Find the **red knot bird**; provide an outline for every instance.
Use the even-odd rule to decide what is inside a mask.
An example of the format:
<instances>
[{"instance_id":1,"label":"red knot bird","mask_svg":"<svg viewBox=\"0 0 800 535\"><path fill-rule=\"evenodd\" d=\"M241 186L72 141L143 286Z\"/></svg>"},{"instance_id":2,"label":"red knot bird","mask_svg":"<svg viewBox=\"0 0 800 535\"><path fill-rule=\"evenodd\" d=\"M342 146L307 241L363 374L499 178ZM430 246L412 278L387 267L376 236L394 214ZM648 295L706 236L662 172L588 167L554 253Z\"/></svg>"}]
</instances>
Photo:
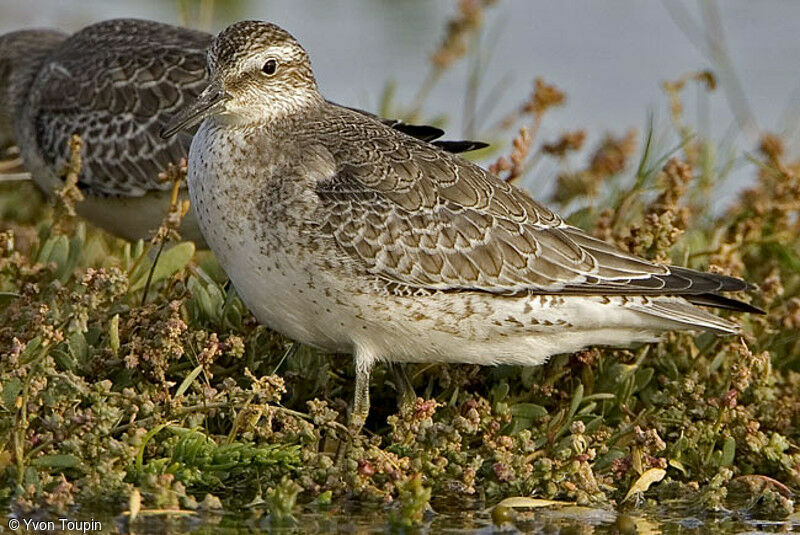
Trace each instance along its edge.
<instances>
[{"instance_id":1,"label":"red knot bird","mask_svg":"<svg viewBox=\"0 0 800 535\"><path fill-rule=\"evenodd\" d=\"M189 151L188 189L201 230L244 301L260 321L294 339L327 351L354 354L355 398L349 419L354 430L361 429L369 410L369 373L376 362L416 362L539 365L555 354L574 352L591 345L620 346L653 341L666 331L677 330L738 334L739 326L698 306L754 312L758 309L721 293L750 289L748 283L732 277L658 264L629 254L576 228L527 195L471 162L392 129L371 118L328 102L319 93L306 50L288 33L274 24L246 20L228 27L215 38L207 54L212 80L196 102L172 119L165 136L201 124Z\"/></svg>"},{"instance_id":2,"label":"red knot bird","mask_svg":"<svg viewBox=\"0 0 800 535\"><path fill-rule=\"evenodd\" d=\"M84 142L83 164L78 185L86 197L77 207L79 213L95 224L123 238L134 240L148 237L160 224L168 208L171 185L159 181L158 174L187 156L193 132L187 131L168 140L161 138L159 132L175 112L197 97L208 83L205 54L213 36L206 33L146 20L120 19L97 23L70 35L54 30L24 30L0 36L0 96L4 104L0 111L0 148L17 145L25 167L42 190L49 194L63 184L59 175L69 157L68 141L72 134L79 134ZM438 128L382 119L387 125L454 152L462 152L482 147L482 143L459 141L434 141L444 133ZM202 237L193 216L184 219L182 230L183 237L202 243Z\"/></svg>"}]
</instances>

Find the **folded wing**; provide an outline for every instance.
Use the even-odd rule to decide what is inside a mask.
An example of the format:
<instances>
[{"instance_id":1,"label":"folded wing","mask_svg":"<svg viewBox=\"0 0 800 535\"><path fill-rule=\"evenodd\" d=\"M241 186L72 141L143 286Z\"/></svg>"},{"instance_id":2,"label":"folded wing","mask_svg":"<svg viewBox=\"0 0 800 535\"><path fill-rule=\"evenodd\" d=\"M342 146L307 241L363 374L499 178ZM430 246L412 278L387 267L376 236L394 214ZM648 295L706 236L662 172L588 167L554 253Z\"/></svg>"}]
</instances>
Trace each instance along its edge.
<instances>
[{"instance_id":1,"label":"folded wing","mask_svg":"<svg viewBox=\"0 0 800 535\"><path fill-rule=\"evenodd\" d=\"M53 170L62 169L68 158L68 141L72 134L79 134L85 143L83 168L79 178L81 187L97 195L141 196L149 191L171 187L158 181L158 173L187 155L191 134L185 133L167 141L158 136L159 130L173 114L195 98L206 85L205 50L212 37L208 34L148 21L121 18L96 24L71 36L44 64L33 84L31 99L35 114L35 133L42 155Z\"/></svg>"},{"instance_id":2,"label":"folded wing","mask_svg":"<svg viewBox=\"0 0 800 535\"><path fill-rule=\"evenodd\" d=\"M318 183L317 193L325 208L325 228L347 255L375 275L402 286L447 291L478 291L507 294L526 293L589 295L669 295L696 296L700 304L740 309L739 302L716 295L721 292L744 290L749 286L739 279L658 264L630 255L569 225L550 210L534 201L531 197L471 163L393 131L367 118L356 122L362 142L340 146L332 133L327 144L340 164L335 175ZM335 117L329 121L332 132L343 125ZM352 115L346 123L353 125Z\"/></svg>"}]
</instances>

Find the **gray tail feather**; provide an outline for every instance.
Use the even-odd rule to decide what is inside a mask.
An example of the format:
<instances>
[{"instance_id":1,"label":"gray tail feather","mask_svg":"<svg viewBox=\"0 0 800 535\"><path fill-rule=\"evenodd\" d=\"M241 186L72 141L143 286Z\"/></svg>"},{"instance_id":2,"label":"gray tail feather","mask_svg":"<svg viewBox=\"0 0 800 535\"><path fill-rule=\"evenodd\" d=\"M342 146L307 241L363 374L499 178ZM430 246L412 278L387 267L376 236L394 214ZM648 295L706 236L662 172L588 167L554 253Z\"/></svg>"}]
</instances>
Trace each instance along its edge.
<instances>
[{"instance_id":1,"label":"gray tail feather","mask_svg":"<svg viewBox=\"0 0 800 535\"><path fill-rule=\"evenodd\" d=\"M725 319L704 310L680 298L658 298L652 300L647 304L634 305L634 309L642 313L664 319L677 324L676 329L683 330L705 330L727 335L740 334L742 329L738 324Z\"/></svg>"}]
</instances>

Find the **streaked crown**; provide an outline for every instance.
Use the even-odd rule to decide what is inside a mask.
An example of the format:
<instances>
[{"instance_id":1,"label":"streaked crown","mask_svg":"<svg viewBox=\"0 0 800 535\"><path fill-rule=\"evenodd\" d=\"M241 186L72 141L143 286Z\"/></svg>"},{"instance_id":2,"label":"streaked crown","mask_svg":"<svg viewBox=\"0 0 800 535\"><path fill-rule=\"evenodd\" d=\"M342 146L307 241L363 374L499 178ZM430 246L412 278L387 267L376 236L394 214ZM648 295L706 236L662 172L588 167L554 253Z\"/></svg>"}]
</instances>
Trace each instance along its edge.
<instances>
[{"instance_id":1,"label":"streaked crown","mask_svg":"<svg viewBox=\"0 0 800 535\"><path fill-rule=\"evenodd\" d=\"M265 22L249 20L235 23L229 26L218 34L214 40L209 52L209 65L215 72L221 68L231 68L253 56L272 48L281 50L287 59L299 65L305 64L310 68L310 63L307 53L292 35L275 24Z\"/></svg>"}]
</instances>

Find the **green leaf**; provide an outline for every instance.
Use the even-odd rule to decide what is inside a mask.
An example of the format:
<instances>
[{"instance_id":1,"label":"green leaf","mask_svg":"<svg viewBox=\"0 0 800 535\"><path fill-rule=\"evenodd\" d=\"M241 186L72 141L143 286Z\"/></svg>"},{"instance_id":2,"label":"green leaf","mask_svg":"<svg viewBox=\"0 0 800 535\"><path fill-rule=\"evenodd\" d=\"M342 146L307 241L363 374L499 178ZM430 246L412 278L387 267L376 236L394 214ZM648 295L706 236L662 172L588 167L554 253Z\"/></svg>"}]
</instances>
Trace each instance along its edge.
<instances>
[{"instance_id":1,"label":"green leaf","mask_svg":"<svg viewBox=\"0 0 800 535\"><path fill-rule=\"evenodd\" d=\"M331 504L333 495L331 490L327 490L321 494L316 498L314 504L321 506L326 506Z\"/></svg>"},{"instance_id":2,"label":"green leaf","mask_svg":"<svg viewBox=\"0 0 800 535\"><path fill-rule=\"evenodd\" d=\"M3 385L2 396L3 406L10 411L16 410L16 399L22 391L23 386L22 381L18 378L14 377L8 381Z\"/></svg>"},{"instance_id":3,"label":"green leaf","mask_svg":"<svg viewBox=\"0 0 800 535\"><path fill-rule=\"evenodd\" d=\"M597 471L603 470L609 467L613 462L615 460L625 457L627 454L627 452L615 447L610 449L607 453L603 455L598 458L594 465L594 470Z\"/></svg>"},{"instance_id":4,"label":"green leaf","mask_svg":"<svg viewBox=\"0 0 800 535\"><path fill-rule=\"evenodd\" d=\"M46 264L55 263L57 275L66 265L69 257L69 241L67 237L63 235L58 235L52 237L46 242L41 251L37 261Z\"/></svg>"},{"instance_id":5,"label":"green leaf","mask_svg":"<svg viewBox=\"0 0 800 535\"><path fill-rule=\"evenodd\" d=\"M78 363L84 363L87 361L88 357L89 348L83 333L79 331L77 331L70 334L68 342L70 353Z\"/></svg>"},{"instance_id":6,"label":"green leaf","mask_svg":"<svg viewBox=\"0 0 800 535\"><path fill-rule=\"evenodd\" d=\"M195 249L194 242L180 242L168 250L161 254L154 268L151 283L154 283L171 277L178 272L186 267L194 255ZM136 291L144 288L147 281L147 272L143 276L139 276L131 286L131 291Z\"/></svg>"},{"instance_id":7,"label":"green leaf","mask_svg":"<svg viewBox=\"0 0 800 535\"><path fill-rule=\"evenodd\" d=\"M55 237L46 238L41 247L36 258L36 263L46 263L50 260L48 260L52 254L52 251L56 240ZM39 238L42 238L41 233Z\"/></svg>"},{"instance_id":8,"label":"green leaf","mask_svg":"<svg viewBox=\"0 0 800 535\"><path fill-rule=\"evenodd\" d=\"M129 291L133 292L144 287L149 272L152 267L152 263L147 258L143 258L139 263L135 264L135 266L131 271L129 275Z\"/></svg>"},{"instance_id":9,"label":"green leaf","mask_svg":"<svg viewBox=\"0 0 800 535\"><path fill-rule=\"evenodd\" d=\"M505 431L513 435L525 429L530 429L536 421L548 414L548 410L544 407L531 403L519 403L510 407L510 411L513 417L511 424Z\"/></svg>"},{"instance_id":10,"label":"green leaf","mask_svg":"<svg viewBox=\"0 0 800 535\"><path fill-rule=\"evenodd\" d=\"M514 405L510 408L512 416L516 418L522 418L534 421L544 417L548 412L546 408L536 404L530 403L519 403Z\"/></svg>"},{"instance_id":11,"label":"green leaf","mask_svg":"<svg viewBox=\"0 0 800 535\"><path fill-rule=\"evenodd\" d=\"M80 459L74 455L68 454L52 454L48 455L45 455L38 457L32 461L32 465L42 468L61 469L72 468L80 465Z\"/></svg>"},{"instance_id":12,"label":"green leaf","mask_svg":"<svg viewBox=\"0 0 800 535\"><path fill-rule=\"evenodd\" d=\"M65 236L55 236L56 243L53 245L53 249L48 260L56 265L56 273L60 272L64 267L66 265L69 258L69 239Z\"/></svg>"},{"instance_id":13,"label":"green leaf","mask_svg":"<svg viewBox=\"0 0 800 535\"><path fill-rule=\"evenodd\" d=\"M727 357L728 353L724 351L719 351L715 356L711 363L708 367L708 372L711 373L715 372Z\"/></svg>"},{"instance_id":14,"label":"green leaf","mask_svg":"<svg viewBox=\"0 0 800 535\"><path fill-rule=\"evenodd\" d=\"M492 388L491 393L492 402L495 403L503 401L507 396L510 390L509 384L505 381L500 381L496 386Z\"/></svg>"},{"instance_id":15,"label":"green leaf","mask_svg":"<svg viewBox=\"0 0 800 535\"><path fill-rule=\"evenodd\" d=\"M42 346L42 336L36 336L26 344L26 346L19 358L19 362L22 364L27 364L37 356Z\"/></svg>"},{"instance_id":16,"label":"green leaf","mask_svg":"<svg viewBox=\"0 0 800 535\"><path fill-rule=\"evenodd\" d=\"M585 424L585 434L588 435L593 433L599 429L604 420L603 416L598 416Z\"/></svg>"},{"instance_id":17,"label":"green leaf","mask_svg":"<svg viewBox=\"0 0 800 535\"><path fill-rule=\"evenodd\" d=\"M568 421L571 421L573 417L576 413L583 399L584 388L582 383L579 383L575 390L575 391L570 407L569 416Z\"/></svg>"},{"instance_id":18,"label":"green leaf","mask_svg":"<svg viewBox=\"0 0 800 535\"><path fill-rule=\"evenodd\" d=\"M83 251L83 241L81 237L75 236L69 241L68 248L68 255L64 262L60 264L56 272L56 275L62 283L66 283L73 274L77 266Z\"/></svg>"},{"instance_id":19,"label":"green leaf","mask_svg":"<svg viewBox=\"0 0 800 535\"><path fill-rule=\"evenodd\" d=\"M121 255L123 260L123 264L126 270L130 268L134 260L131 255L131 243L126 241L123 246Z\"/></svg>"},{"instance_id":20,"label":"green leaf","mask_svg":"<svg viewBox=\"0 0 800 535\"><path fill-rule=\"evenodd\" d=\"M182 382L179 386L175 394L176 399L177 398L183 395L188 389L203 369L202 365L198 365L190 373Z\"/></svg>"},{"instance_id":21,"label":"green leaf","mask_svg":"<svg viewBox=\"0 0 800 535\"><path fill-rule=\"evenodd\" d=\"M212 286L205 284L197 278L191 277L188 282L188 287L191 293L199 314L201 319L208 320L217 320L218 311L222 305L222 300L215 300L210 291Z\"/></svg>"},{"instance_id":22,"label":"green leaf","mask_svg":"<svg viewBox=\"0 0 800 535\"><path fill-rule=\"evenodd\" d=\"M53 358L60 369L73 372L76 370L77 366L75 358L68 352L58 349L51 352Z\"/></svg>"},{"instance_id":23,"label":"green leaf","mask_svg":"<svg viewBox=\"0 0 800 535\"><path fill-rule=\"evenodd\" d=\"M134 245L134 247L131 253L132 258L135 259L141 256L144 252L145 245L143 240L139 239Z\"/></svg>"},{"instance_id":24,"label":"green leaf","mask_svg":"<svg viewBox=\"0 0 800 535\"><path fill-rule=\"evenodd\" d=\"M120 347L119 328L119 314L115 314L110 322L108 334L109 334L109 345L112 351L115 356L117 355Z\"/></svg>"},{"instance_id":25,"label":"green leaf","mask_svg":"<svg viewBox=\"0 0 800 535\"><path fill-rule=\"evenodd\" d=\"M146 433L142 440L137 453L135 461L136 472L138 476L142 475L143 460L144 452L148 442L159 432L172 423L170 422L166 422L158 425Z\"/></svg>"},{"instance_id":26,"label":"green leaf","mask_svg":"<svg viewBox=\"0 0 800 535\"><path fill-rule=\"evenodd\" d=\"M650 382L654 374L655 370L652 368L643 368L636 371L635 376L635 390L639 391L646 387Z\"/></svg>"},{"instance_id":27,"label":"green leaf","mask_svg":"<svg viewBox=\"0 0 800 535\"><path fill-rule=\"evenodd\" d=\"M720 466L732 466L734 460L736 449L736 440L732 437L728 437L725 442L723 448L722 454L720 462Z\"/></svg>"}]
</instances>

